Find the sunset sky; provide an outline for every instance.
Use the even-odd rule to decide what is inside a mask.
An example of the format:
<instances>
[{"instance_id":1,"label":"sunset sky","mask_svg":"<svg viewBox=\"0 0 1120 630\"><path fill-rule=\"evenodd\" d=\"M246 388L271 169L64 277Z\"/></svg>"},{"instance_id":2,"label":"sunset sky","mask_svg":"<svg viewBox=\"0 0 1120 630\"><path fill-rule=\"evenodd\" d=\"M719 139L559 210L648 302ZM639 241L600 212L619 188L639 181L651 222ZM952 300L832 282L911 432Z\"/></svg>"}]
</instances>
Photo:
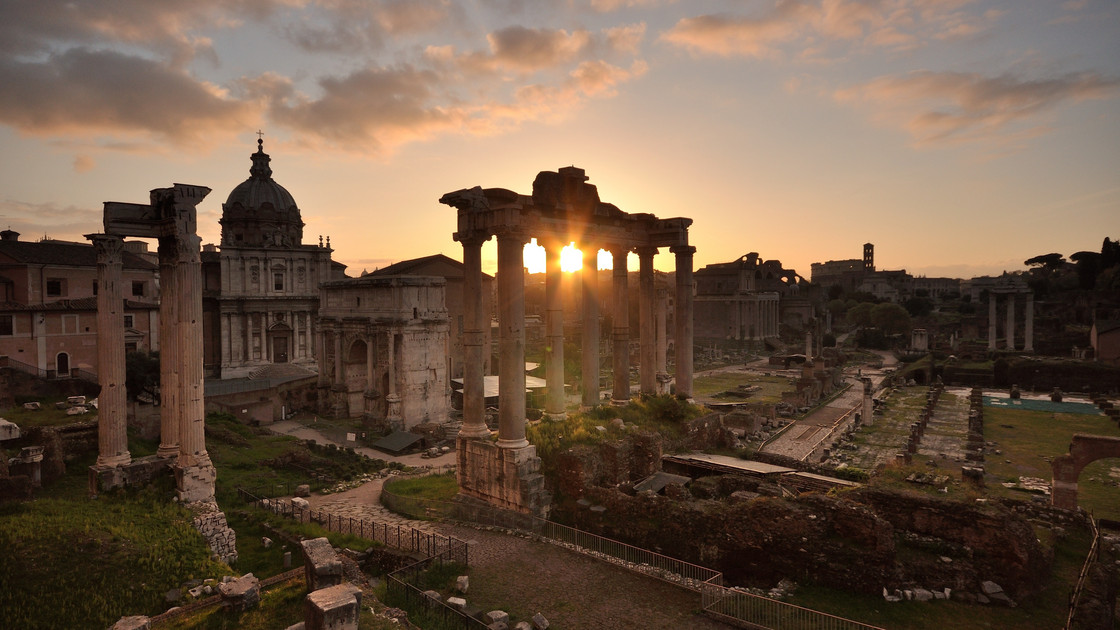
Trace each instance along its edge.
<instances>
[{"instance_id":1,"label":"sunset sky","mask_svg":"<svg viewBox=\"0 0 1120 630\"><path fill-rule=\"evenodd\" d=\"M739 0L555 0L380 0L2 0L0 18L0 226L20 231L26 241L48 236L74 240L100 229L102 201L147 202L147 190L182 181L214 189L199 207L203 242L218 242L221 203L247 175L260 128L276 179L291 192L302 210L307 244L326 235L352 275L404 259L440 253L459 259L454 210L437 202L443 193L477 185L529 192L536 172L572 165L584 168L603 199L628 212L691 217L697 268L754 251L808 276L810 262L861 257L863 242L874 242L878 268L963 277L1020 269L1024 259L1047 252L1099 251L1103 237L1120 237L1120 3L1115 0ZM483 251L488 271L497 255L492 243ZM656 266L671 271L673 257L665 252Z\"/></svg>"}]
</instances>

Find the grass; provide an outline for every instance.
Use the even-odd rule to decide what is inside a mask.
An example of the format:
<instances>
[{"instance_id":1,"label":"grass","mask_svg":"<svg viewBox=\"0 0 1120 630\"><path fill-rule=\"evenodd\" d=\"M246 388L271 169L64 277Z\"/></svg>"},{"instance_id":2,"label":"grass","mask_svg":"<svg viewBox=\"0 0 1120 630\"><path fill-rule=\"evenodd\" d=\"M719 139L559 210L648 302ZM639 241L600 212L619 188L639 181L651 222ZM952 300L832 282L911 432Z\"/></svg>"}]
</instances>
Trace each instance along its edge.
<instances>
[{"instance_id":1,"label":"grass","mask_svg":"<svg viewBox=\"0 0 1120 630\"><path fill-rule=\"evenodd\" d=\"M746 398L729 397L721 400L730 400L755 403L776 403L781 401L781 395L783 391L791 390L793 386L788 378L781 376L766 376L751 372L724 372L699 376L694 380L693 393L695 397L715 400L719 393L736 389L741 385L757 386L761 388Z\"/></svg>"},{"instance_id":2,"label":"grass","mask_svg":"<svg viewBox=\"0 0 1120 630\"><path fill-rule=\"evenodd\" d=\"M55 403L65 401L66 397L52 397L38 400L43 408L39 410L29 410L19 405L7 409L1 414L3 418L18 425L24 430L33 427L42 427L59 426L95 420L97 416L97 410L91 407L88 413L77 415L67 415L65 409L55 409Z\"/></svg>"},{"instance_id":3,"label":"grass","mask_svg":"<svg viewBox=\"0 0 1120 630\"><path fill-rule=\"evenodd\" d=\"M419 499L445 501L453 500L458 492L458 485L454 472L445 474L394 480L385 485L384 490L400 496Z\"/></svg>"}]
</instances>

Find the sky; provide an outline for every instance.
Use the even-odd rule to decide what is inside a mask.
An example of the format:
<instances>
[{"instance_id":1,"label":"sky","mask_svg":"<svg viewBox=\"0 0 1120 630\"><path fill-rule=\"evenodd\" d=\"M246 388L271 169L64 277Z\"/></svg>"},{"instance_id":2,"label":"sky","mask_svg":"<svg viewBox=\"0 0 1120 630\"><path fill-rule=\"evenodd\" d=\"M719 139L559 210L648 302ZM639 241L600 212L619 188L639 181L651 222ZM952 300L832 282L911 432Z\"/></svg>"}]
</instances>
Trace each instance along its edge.
<instances>
[{"instance_id":1,"label":"sky","mask_svg":"<svg viewBox=\"0 0 1120 630\"><path fill-rule=\"evenodd\" d=\"M1048 252L1099 251L1104 237L1120 238L1120 3L1116 0L559 0L547 2L520 0L2 0L0 8L0 221L30 241L46 236L74 241L99 230L103 201L147 202L149 190L180 182L213 189L198 209L202 241L218 243L221 204L247 174L260 129L276 180L294 195L305 222L305 244L326 236L351 275L410 258L442 253L460 260L454 209L437 203L444 193L474 186L507 188L528 195L536 172L572 165L584 168L603 199L626 211L691 217L696 268L755 252L809 277L811 262L862 257L863 242L875 243L876 266L930 276L969 277L1021 269L1025 259ZM484 249L484 269L494 271L496 250L492 240ZM674 257L666 251L655 258L655 267L671 272Z\"/></svg>"}]
</instances>

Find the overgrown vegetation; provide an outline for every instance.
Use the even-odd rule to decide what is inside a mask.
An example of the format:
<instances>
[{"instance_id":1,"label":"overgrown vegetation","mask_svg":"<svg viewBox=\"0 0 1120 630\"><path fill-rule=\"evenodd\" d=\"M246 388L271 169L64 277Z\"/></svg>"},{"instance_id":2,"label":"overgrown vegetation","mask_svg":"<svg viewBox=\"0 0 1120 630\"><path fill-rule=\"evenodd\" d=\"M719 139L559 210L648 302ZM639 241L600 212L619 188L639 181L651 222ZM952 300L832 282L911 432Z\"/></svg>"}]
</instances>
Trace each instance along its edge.
<instances>
[{"instance_id":1,"label":"overgrown vegetation","mask_svg":"<svg viewBox=\"0 0 1120 630\"><path fill-rule=\"evenodd\" d=\"M420 477L397 479L385 484L384 490L399 496L427 500L448 501L453 499L458 492L458 485L455 473L439 474Z\"/></svg>"}]
</instances>

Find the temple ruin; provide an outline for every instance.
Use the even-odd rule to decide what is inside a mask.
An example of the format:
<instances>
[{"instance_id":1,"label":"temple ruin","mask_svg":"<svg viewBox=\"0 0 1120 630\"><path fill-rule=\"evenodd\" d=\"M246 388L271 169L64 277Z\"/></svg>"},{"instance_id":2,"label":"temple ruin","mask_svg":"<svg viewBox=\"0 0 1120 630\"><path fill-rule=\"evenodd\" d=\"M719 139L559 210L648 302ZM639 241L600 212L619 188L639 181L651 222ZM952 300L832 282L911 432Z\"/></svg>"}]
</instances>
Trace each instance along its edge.
<instances>
[{"instance_id":1,"label":"temple ruin","mask_svg":"<svg viewBox=\"0 0 1120 630\"><path fill-rule=\"evenodd\" d=\"M659 301L655 291L653 261L660 248L667 247L676 256L675 337L675 394L690 397L693 373L693 248L688 241L689 218L660 219L649 213L625 213L612 204L602 202L582 169L570 165L555 172L541 171L535 179L531 196L504 189L475 187L447 193L439 201L457 209L458 221L454 239L464 245L464 341L465 357L463 426L458 439L458 472L460 494L523 513L547 514L549 500L539 471L539 459L526 438L525 347L523 247L532 237L546 249L546 415L552 419L564 416L562 305L560 299L560 252L572 241L583 255L582 403L587 406L599 405L599 312L596 298L598 250L608 250L613 256L613 311L627 313L627 254L633 250L639 257L640 392L653 395L660 390L659 367L664 370L664 343L658 344L657 325L665 326L665 319L656 315ZM491 441L484 413L483 345L487 317L482 308L481 279L481 246L493 236L498 240L497 292L499 329L499 401L497 442ZM623 405L630 399L629 324L626 316L612 318L613 375L612 402Z\"/></svg>"}]
</instances>

